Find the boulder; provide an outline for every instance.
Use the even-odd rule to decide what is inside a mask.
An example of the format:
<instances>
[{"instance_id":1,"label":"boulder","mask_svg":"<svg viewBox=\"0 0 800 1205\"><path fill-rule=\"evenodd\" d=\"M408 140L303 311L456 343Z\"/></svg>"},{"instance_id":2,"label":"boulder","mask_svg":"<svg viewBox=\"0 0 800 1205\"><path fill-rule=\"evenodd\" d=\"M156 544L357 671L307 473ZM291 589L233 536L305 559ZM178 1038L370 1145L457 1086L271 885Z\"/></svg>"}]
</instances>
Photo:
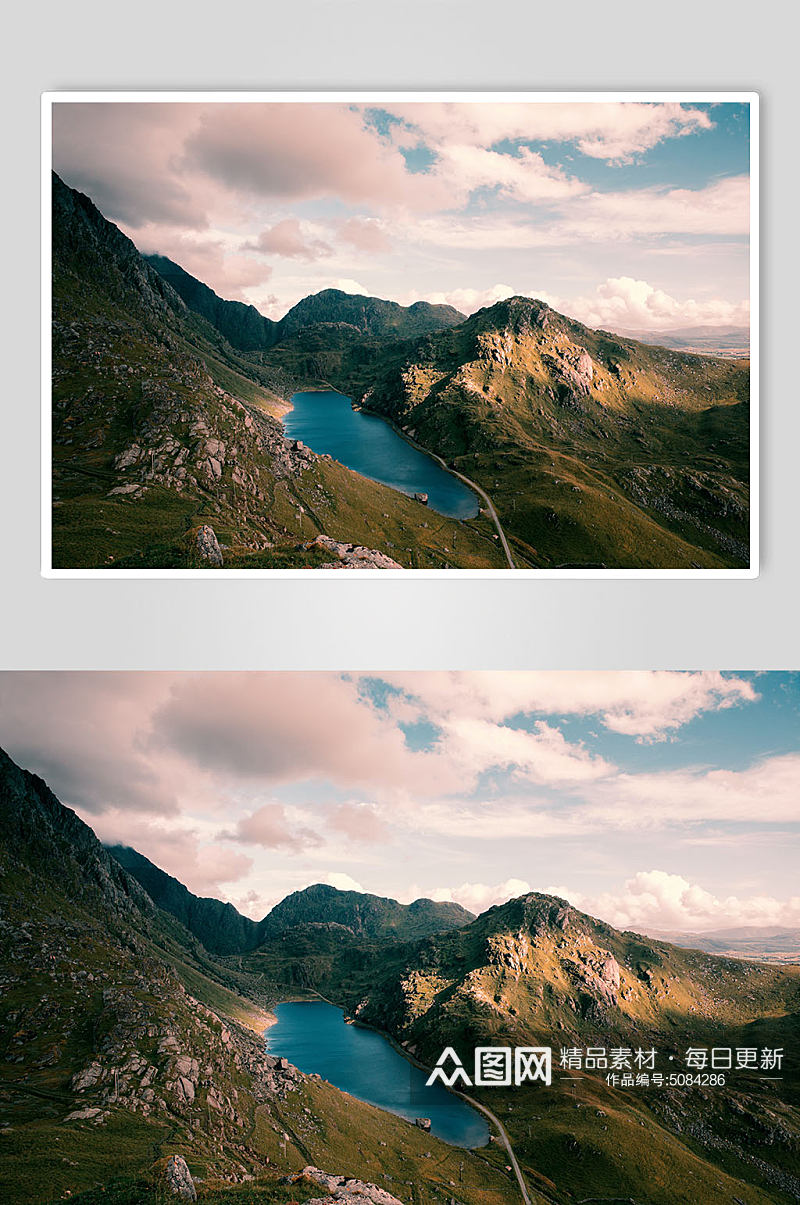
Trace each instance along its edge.
<instances>
[{"instance_id":1,"label":"boulder","mask_svg":"<svg viewBox=\"0 0 800 1205\"><path fill-rule=\"evenodd\" d=\"M196 547L201 558L215 567L223 567L223 558L214 529L205 523L198 530L196 536Z\"/></svg>"},{"instance_id":2,"label":"boulder","mask_svg":"<svg viewBox=\"0 0 800 1205\"><path fill-rule=\"evenodd\" d=\"M186 1200L197 1201L197 1193L187 1164L184 1158L178 1155L172 1155L168 1160L165 1171L165 1175L167 1186L173 1194Z\"/></svg>"}]
</instances>

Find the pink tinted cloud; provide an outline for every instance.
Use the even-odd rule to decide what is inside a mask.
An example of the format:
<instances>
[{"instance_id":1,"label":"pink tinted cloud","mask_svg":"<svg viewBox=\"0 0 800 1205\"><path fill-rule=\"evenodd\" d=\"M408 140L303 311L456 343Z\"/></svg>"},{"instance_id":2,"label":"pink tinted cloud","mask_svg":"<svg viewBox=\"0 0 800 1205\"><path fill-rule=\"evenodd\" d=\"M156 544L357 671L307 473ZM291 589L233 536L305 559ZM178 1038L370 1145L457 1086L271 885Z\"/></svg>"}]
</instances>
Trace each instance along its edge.
<instances>
[{"instance_id":1,"label":"pink tinted cloud","mask_svg":"<svg viewBox=\"0 0 800 1205\"><path fill-rule=\"evenodd\" d=\"M377 842L385 839L387 832L386 824L375 809L371 805L352 802L345 802L332 809L327 818L328 826L354 841L368 843Z\"/></svg>"},{"instance_id":2,"label":"pink tinted cloud","mask_svg":"<svg viewBox=\"0 0 800 1205\"><path fill-rule=\"evenodd\" d=\"M116 807L129 812L176 815L179 809L181 773L171 754L153 761L141 747L148 728L148 715L163 696L167 682L162 674L68 673L0 674L0 729L5 750L23 766L40 774L63 802L93 816ZM196 783L199 795L206 791L200 774Z\"/></svg>"},{"instance_id":3,"label":"pink tinted cloud","mask_svg":"<svg viewBox=\"0 0 800 1205\"><path fill-rule=\"evenodd\" d=\"M352 203L366 202L411 205L429 202L442 193L435 181L407 171L402 153L365 126L362 113L344 104L276 104L208 105L184 143L184 165L232 188L253 196L299 200L334 196Z\"/></svg>"},{"instance_id":4,"label":"pink tinted cloud","mask_svg":"<svg viewBox=\"0 0 800 1205\"><path fill-rule=\"evenodd\" d=\"M148 222L173 224L192 229L207 228L210 210L219 200L219 188L186 176L176 164L184 141L200 116L201 106L188 104L108 103L57 103L53 110L53 166L68 184L87 193L107 218L137 229Z\"/></svg>"},{"instance_id":5,"label":"pink tinted cloud","mask_svg":"<svg viewBox=\"0 0 800 1205\"><path fill-rule=\"evenodd\" d=\"M367 218L353 217L343 222L339 229L339 236L342 241L361 251L376 253L387 250L391 247L391 239L379 221Z\"/></svg>"},{"instance_id":6,"label":"pink tinted cloud","mask_svg":"<svg viewBox=\"0 0 800 1205\"><path fill-rule=\"evenodd\" d=\"M305 234L298 219L288 218L278 222L275 226L263 230L256 239L244 244L244 248L264 253L273 253L284 257L304 260L310 262L332 255L332 248L322 240Z\"/></svg>"},{"instance_id":7,"label":"pink tinted cloud","mask_svg":"<svg viewBox=\"0 0 800 1205\"><path fill-rule=\"evenodd\" d=\"M464 773L459 767L433 753L415 753L407 748L403 734L390 716L382 714L359 696L357 684L342 677L326 674L275 673L261 674L205 674L176 680L168 699L153 716L154 742L176 751L203 769L277 783L322 777L347 786L378 783L387 791L450 791L464 785Z\"/></svg>"},{"instance_id":8,"label":"pink tinted cloud","mask_svg":"<svg viewBox=\"0 0 800 1205\"><path fill-rule=\"evenodd\" d=\"M269 849L283 848L295 852L311 847L319 847L322 843L317 834L301 824L292 824L283 805L276 802L268 802L250 814L240 817L234 829L222 832L221 837L247 844L253 844Z\"/></svg>"}]
</instances>

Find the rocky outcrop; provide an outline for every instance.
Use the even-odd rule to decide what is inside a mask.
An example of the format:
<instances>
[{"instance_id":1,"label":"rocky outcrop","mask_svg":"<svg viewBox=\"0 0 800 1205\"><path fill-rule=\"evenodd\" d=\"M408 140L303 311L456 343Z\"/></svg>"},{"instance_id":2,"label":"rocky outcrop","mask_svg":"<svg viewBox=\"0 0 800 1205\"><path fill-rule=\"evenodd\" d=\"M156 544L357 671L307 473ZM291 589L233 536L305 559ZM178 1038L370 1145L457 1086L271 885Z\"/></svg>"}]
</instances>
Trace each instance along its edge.
<instances>
[{"instance_id":1,"label":"rocky outcrop","mask_svg":"<svg viewBox=\"0 0 800 1205\"><path fill-rule=\"evenodd\" d=\"M403 1205L398 1199L376 1185L356 1179L338 1175L333 1175L313 1166L307 1166L297 1175L291 1178L293 1184L312 1183L318 1185L326 1190L326 1196L308 1200L305 1205L330 1205L331 1200L347 1205Z\"/></svg>"},{"instance_id":2,"label":"rocky outcrop","mask_svg":"<svg viewBox=\"0 0 800 1205\"><path fill-rule=\"evenodd\" d=\"M620 973L620 966L612 954L602 951L592 951L584 954L572 967L574 977L579 987L590 994L602 1006L613 1007L619 1003Z\"/></svg>"},{"instance_id":3,"label":"rocky outcrop","mask_svg":"<svg viewBox=\"0 0 800 1205\"><path fill-rule=\"evenodd\" d=\"M197 531L195 540L197 551L202 560L215 567L223 567L223 558L215 532L211 526L204 524Z\"/></svg>"},{"instance_id":4,"label":"rocky outcrop","mask_svg":"<svg viewBox=\"0 0 800 1205\"><path fill-rule=\"evenodd\" d=\"M197 1201L197 1194L192 1177L185 1159L181 1156L172 1155L168 1160L165 1171L166 1185L173 1194L185 1200Z\"/></svg>"},{"instance_id":5,"label":"rocky outcrop","mask_svg":"<svg viewBox=\"0 0 800 1205\"><path fill-rule=\"evenodd\" d=\"M385 554L362 546L338 542L327 536L320 534L308 545L308 549L321 548L337 557L337 562L324 563L321 567L325 569L400 569L404 567Z\"/></svg>"},{"instance_id":6,"label":"rocky outcrop","mask_svg":"<svg viewBox=\"0 0 800 1205\"><path fill-rule=\"evenodd\" d=\"M543 359L552 369L556 380L560 385L562 393L562 400L575 400L589 395L594 377L594 365L591 357L585 349L577 345L570 344L558 348L549 354L543 354Z\"/></svg>"}]
</instances>

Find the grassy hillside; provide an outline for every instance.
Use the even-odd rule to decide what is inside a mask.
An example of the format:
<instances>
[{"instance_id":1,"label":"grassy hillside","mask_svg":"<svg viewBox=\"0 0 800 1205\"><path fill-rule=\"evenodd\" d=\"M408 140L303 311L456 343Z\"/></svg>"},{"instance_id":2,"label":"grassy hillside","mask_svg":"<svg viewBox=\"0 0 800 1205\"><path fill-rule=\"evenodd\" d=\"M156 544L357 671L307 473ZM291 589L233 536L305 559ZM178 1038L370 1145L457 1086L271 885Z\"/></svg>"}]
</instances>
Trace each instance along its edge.
<instances>
[{"instance_id":1,"label":"grassy hillside","mask_svg":"<svg viewBox=\"0 0 800 1205\"><path fill-rule=\"evenodd\" d=\"M457 327L394 348L365 345L363 361L351 334L310 331L275 348L266 359L276 369L322 375L386 417L488 490L521 563L539 566L691 567L716 568L745 565L748 556L749 370L747 362L707 357L651 346L584 327L532 300L515 298L479 312Z\"/></svg>"},{"instance_id":2,"label":"grassy hillside","mask_svg":"<svg viewBox=\"0 0 800 1205\"><path fill-rule=\"evenodd\" d=\"M320 1194L311 1183L296 1185L288 1197L280 1178L309 1164L387 1186L406 1205L432 1205L456 1182L464 1205L501 1205L516 1198L497 1152L473 1153L449 1147L400 1119L349 1098L318 1079L281 1066L266 1054L261 1034L268 1020L263 1005L275 997L248 975L215 959L174 919L156 907L134 879L103 849L92 832L37 779L0 754L0 980L2 987L0 1086L0 1199L18 1205L40 1205L65 1198L125 1202L163 1199L165 1161L172 1155L184 1155L205 1201L307 1200Z\"/></svg>"},{"instance_id":3,"label":"grassy hillside","mask_svg":"<svg viewBox=\"0 0 800 1205\"><path fill-rule=\"evenodd\" d=\"M444 519L417 502L285 440L276 415L286 408L294 379L283 370L233 348L204 316L194 313L113 225L105 221L88 199L54 179L53 310L53 563L55 568L209 568L198 555L195 536L201 524L213 527L227 568L316 567L332 559L309 545L318 534L376 549L406 568L502 566L491 523L483 515L466 524Z\"/></svg>"}]
</instances>

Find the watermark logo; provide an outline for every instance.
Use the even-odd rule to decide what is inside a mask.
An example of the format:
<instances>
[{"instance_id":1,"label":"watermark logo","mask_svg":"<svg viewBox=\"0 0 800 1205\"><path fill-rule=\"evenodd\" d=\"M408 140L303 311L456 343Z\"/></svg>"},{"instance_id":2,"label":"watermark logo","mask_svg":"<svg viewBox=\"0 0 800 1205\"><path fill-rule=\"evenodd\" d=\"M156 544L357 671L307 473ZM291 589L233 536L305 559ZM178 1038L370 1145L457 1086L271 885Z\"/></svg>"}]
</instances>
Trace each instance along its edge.
<instances>
[{"instance_id":1,"label":"watermark logo","mask_svg":"<svg viewBox=\"0 0 800 1205\"><path fill-rule=\"evenodd\" d=\"M537 1082L549 1086L552 1082L552 1050L548 1047L479 1047L475 1049L473 1075L469 1075L460 1057L452 1047L447 1047L440 1056L433 1071L426 1082L427 1087L439 1081L446 1087L508 1087Z\"/></svg>"}]
</instances>

